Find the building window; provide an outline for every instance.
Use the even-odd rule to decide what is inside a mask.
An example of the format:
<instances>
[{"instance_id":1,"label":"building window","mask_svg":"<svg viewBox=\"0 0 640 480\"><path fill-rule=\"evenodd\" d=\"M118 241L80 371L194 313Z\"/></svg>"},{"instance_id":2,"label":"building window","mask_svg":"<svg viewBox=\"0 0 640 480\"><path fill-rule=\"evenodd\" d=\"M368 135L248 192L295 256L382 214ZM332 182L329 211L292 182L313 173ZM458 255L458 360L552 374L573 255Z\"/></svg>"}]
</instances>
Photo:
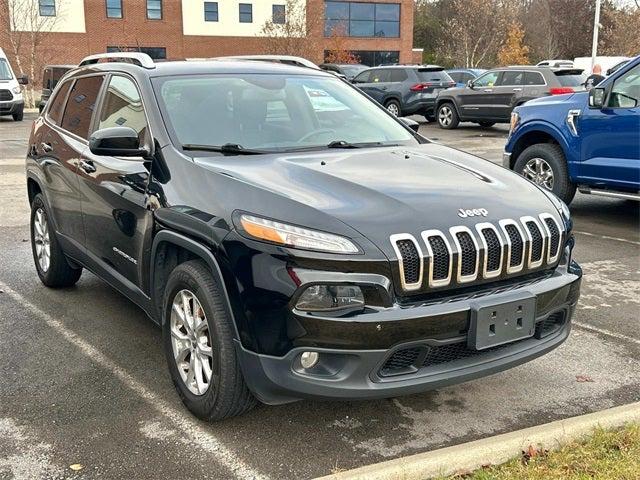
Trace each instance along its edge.
<instances>
[{"instance_id":1,"label":"building window","mask_svg":"<svg viewBox=\"0 0 640 480\"><path fill-rule=\"evenodd\" d=\"M204 13L205 21L210 22L218 22L218 2L204 2Z\"/></svg>"},{"instance_id":2,"label":"building window","mask_svg":"<svg viewBox=\"0 0 640 480\"><path fill-rule=\"evenodd\" d=\"M272 22L275 24L286 24L286 5L278 5L274 4L272 7Z\"/></svg>"},{"instance_id":3,"label":"building window","mask_svg":"<svg viewBox=\"0 0 640 480\"><path fill-rule=\"evenodd\" d=\"M108 18L116 18L120 19L123 18L122 0L106 0L106 12Z\"/></svg>"},{"instance_id":4,"label":"building window","mask_svg":"<svg viewBox=\"0 0 640 480\"><path fill-rule=\"evenodd\" d=\"M325 5L325 36L333 36L331 35L358 37L385 37L398 38L400 33L400 4L394 3L373 3L332 1L326 0Z\"/></svg>"},{"instance_id":5,"label":"building window","mask_svg":"<svg viewBox=\"0 0 640 480\"><path fill-rule=\"evenodd\" d=\"M252 4L244 3L240 3L239 6L239 19L240 23L252 23L253 19L252 18Z\"/></svg>"},{"instance_id":6,"label":"building window","mask_svg":"<svg viewBox=\"0 0 640 480\"><path fill-rule=\"evenodd\" d=\"M39 16L56 16L55 0L39 0Z\"/></svg>"},{"instance_id":7,"label":"building window","mask_svg":"<svg viewBox=\"0 0 640 480\"><path fill-rule=\"evenodd\" d=\"M162 0L147 0L147 18L153 20L162 20Z\"/></svg>"},{"instance_id":8,"label":"building window","mask_svg":"<svg viewBox=\"0 0 640 480\"><path fill-rule=\"evenodd\" d=\"M369 66L375 67L381 65L399 64L399 51L372 51L356 50L350 52L354 57L358 59L359 63ZM331 52L330 50L325 50L324 54L326 59L330 56Z\"/></svg>"},{"instance_id":9,"label":"building window","mask_svg":"<svg viewBox=\"0 0 640 480\"><path fill-rule=\"evenodd\" d=\"M166 59L166 47L149 47L127 46L123 47L115 46L107 46L107 53L118 52L138 52L145 53L155 60L162 60Z\"/></svg>"}]
</instances>

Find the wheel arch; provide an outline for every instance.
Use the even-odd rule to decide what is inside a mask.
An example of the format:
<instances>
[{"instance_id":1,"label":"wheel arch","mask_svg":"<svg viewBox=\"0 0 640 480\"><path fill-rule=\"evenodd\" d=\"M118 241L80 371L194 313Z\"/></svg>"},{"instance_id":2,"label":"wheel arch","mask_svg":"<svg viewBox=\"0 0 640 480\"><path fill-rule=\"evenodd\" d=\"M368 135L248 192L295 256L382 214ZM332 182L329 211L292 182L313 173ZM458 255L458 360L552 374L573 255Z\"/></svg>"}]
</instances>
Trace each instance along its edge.
<instances>
[{"instance_id":1,"label":"wheel arch","mask_svg":"<svg viewBox=\"0 0 640 480\"><path fill-rule=\"evenodd\" d=\"M525 131L520 131L516 140L513 144L511 151L510 166L512 170L518 158L526 148L533 145L543 143L550 143L558 145L562 150L568 163L570 159L567 157L568 146L564 140L562 135L555 131L550 127L539 124L528 126Z\"/></svg>"},{"instance_id":2,"label":"wheel arch","mask_svg":"<svg viewBox=\"0 0 640 480\"><path fill-rule=\"evenodd\" d=\"M455 110L458 117L459 118L461 118L459 110L457 105L453 97L451 97L447 96L447 97L440 98L440 97L437 98L434 112L437 116L437 112L441 105L445 103L451 103L453 106Z\"/></svg>"}]
</instances>

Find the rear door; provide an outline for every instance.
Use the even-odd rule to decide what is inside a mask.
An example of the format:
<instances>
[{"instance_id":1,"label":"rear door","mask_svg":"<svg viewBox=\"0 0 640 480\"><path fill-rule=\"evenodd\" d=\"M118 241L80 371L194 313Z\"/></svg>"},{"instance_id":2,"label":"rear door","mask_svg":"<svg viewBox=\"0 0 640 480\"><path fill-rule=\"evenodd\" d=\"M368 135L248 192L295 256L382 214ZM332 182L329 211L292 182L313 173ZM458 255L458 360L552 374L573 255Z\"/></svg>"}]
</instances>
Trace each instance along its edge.
<instances>
[{"instance_id":1,"label":"rear door","mask_svg":"<svg viewBox=\"0 0 640 480\"><path fill-rule=\"evenodd\" d=\"M582 161L579 167L580 181L596 186L619 188L634 190L640 190L640 64L622 74L614 81L605 107L601 109L586 108L578 120L579 133L582 140L581 155Z\"/></svg>"},{"instance_id":2,"label":"rear door","mask_svg":"<svg viewBox=\"0 0 640 480\"><path fill-rule=\"evenodd\" d=\"M140 288L144 282L143 272L148 271L148 265L144 265L143 251L149 248L151 219L151 213L146 207L149 173L144 162L138 158L121 158L95 155L86 148L79 169L83 220L86 233L86 251L110 277L115 276L122 284L122 277ZM114 74L108 80L95 121L95 130L116 126L131 127L136 131L142 144L148 144L152 141L139 89L133 79L123 74Z\"/></svg>"},{"instance_id":3,"label":"rear door","mask_svg":"<svg viewBox=\"0 0 640 480\"><path fill-rule=\"evenodd\" d=\"M470 120L488 118L490 117L492 99L490 98L500 73L499 71L490 71L479 77L474 81L471 87L466 87L458 93L458 105L462 117Z\"/></svg>"},{"instance_id":4,"label":"rear door","mask_svg":"<svg viewBox=\"0 0 640 480\"><path fill-rule=\"evenodd\" d=\"M388 95L387 92L391 80L390 69L380 68L375 68L361 74L356 77L357 81L354 81L358 88L364 91L377 101L382 104Z\"/></svg>"},{"instance_id":5,"label":"rear door","mask_svg":"<svg viewBox=\"0 0 640 480\"><path fill-rule=\"evenodd\" d=\"M546 82L542 73L538 71L525 71L524 79L523 94L520 100L520 103L535 98L548 94L548 89Z\"/></svg>"},{"instance_id":6,"label":"rear door","mask_svg":"<svg viewBox=\"0 0 640 480\"><path fill-rule=\"evenodd\" d=\"M513 109L523 94L525 73L523 70L509 69L502 72L492 92L488 94L490 99L489 103L491 108L490 117L495 119L508 120Z\"/></svg>"}]
</instances>

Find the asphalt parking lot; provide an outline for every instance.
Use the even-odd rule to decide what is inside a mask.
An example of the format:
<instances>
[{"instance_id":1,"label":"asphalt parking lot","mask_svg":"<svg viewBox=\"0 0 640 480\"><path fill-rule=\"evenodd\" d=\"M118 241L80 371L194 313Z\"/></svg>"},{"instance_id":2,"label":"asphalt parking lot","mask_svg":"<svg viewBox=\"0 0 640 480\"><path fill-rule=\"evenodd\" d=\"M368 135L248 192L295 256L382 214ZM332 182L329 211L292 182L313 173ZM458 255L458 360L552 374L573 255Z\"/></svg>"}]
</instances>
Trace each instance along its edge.
<instances>
[{"instance_id":1,"label":"asphalt parking lot","mask_svg":"<svg viewBox=\"0 0 640 480\"><path fill-rule=\"evenodd\" d=\"M182 405L169 378L160 341L160 330L134 305L86 270L76 288L50 291L40 284L33 265L29 241L28 211L23 165L32 113L21 123L0 119L0 478L241 478L289 479L314 477L359 466L640 400L640 212L637 203L578 195L572 206L577 244L574 256L584 268L583 290L570 339L558 349L530 363L484 379L420 395L378 401L334 403L305 401L278 407L261 406L242 417L211 425L194 419ZM442 131L433 124L422 124L421 134L499 163L507 131L506 125L485 129L465 123L456 131Z\"/></svg>"}]
</instances>

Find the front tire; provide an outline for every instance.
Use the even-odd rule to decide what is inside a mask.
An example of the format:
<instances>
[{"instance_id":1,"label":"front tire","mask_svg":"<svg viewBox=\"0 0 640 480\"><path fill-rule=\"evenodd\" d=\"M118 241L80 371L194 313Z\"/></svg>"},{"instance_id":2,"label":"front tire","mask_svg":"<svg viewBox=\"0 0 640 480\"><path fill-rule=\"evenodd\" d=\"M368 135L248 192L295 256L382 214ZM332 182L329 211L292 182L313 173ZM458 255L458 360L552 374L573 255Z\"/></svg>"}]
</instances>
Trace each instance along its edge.
<instances>
[{"instance_id":1,"label":"front tire","mask_svg":"<svg viewBox=\"0 0 640 480\"><path fill-rule=\"evenodd\" d=\"M396 100L390 100L385 103L385 108L393 115L397 117L401 117L401 108L400 103Z\"/></svg>"},{"instance_id":2,"label":"front tire","mask_svg":"<svg viewBox=\"0 0 640 480\"><path fill-rule=\"evenodd\" d=\"M534 183L552 192L567 204L571 202L575 195L577 186L570 181L566 160L563 151L559 145L550 143L534 144L526 148L519 156L514 166L515 171Z\"/></svg>"},{"instance_id":3,"label":"front tire","mask_svg":"<svg viewBox=\"0 0 640 480\"><path fill-rule=\"evenodd\" d=\"M456 129L459 123L459 119L455 108L453 104L449 102L446 102L441 104L438 108L437 113L437 119L439 127L443 129Z\"/></svg>"},{"instance_id":4,"label":"front tire","mask_svg":"<svg viewBox=\"0 0 640 480\"><path fill-rule=\"evenodd\" d=\"M18 111L12 114L13 120L16 121L23 121L24 113L24 107L21 107Z\"/></svg>"},{"instance_id":5,"label":"front tire","mask_svg":"<svg viewBox=\"0 0 640 480\"><path fill-rule=\"evenodd\" d=\"M163 318L163 341L170 374L176 389L184 404L194 415L203 420L216 421L242 414L254 407L257 403L244 381L234 345L233 325L225 307L224 293L204 263L198 259L179 264L170 275L165 288Z\"/></svg>"},{"instance_id":6,"label":"front tire","mask_svg":"<svg viewBox=\"0 0 640 480\"><path fill-rule=\"evenodd\" d=\"M31 233L31 242L34 261L38 275L43 284L52 288L69 287L77 283L82 273L82 268L73 268L68 263L49 220L50 217L45 204L43 195L40 193L35 196L31 206L31 217L30 221Z\"/></svg>"}]
</instances>

